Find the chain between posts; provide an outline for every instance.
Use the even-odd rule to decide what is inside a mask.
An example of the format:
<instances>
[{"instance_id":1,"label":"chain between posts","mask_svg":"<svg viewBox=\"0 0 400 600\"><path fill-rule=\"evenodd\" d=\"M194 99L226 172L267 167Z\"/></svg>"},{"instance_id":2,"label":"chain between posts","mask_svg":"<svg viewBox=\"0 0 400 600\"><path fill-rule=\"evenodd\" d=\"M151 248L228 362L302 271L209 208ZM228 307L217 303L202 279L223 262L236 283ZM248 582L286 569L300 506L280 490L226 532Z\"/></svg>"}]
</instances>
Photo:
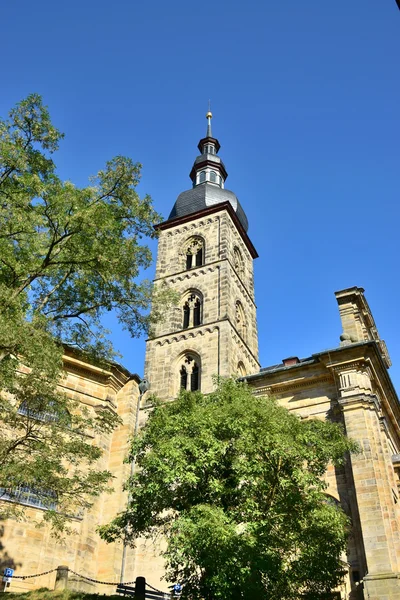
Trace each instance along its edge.
<instances>
[{"instance_id":1,"label":"chain between posts","mask_svg":"<svg viewBox=\"0 0 400 600\"><path fill-rule=\"evenodd\" d=\"M90 582L96 583L104 585L111 585L115 586L122 585L130 585L135 583L135 581L121 582L107 582L94 579L80 574L69 568L65 570L67 570L74 575ZM30 575L13 575L11 579L21 579L23 580L38 577L45 576L58 570L55 567L54 569L44 572L38 574ZM146 582L146 586L155 591L164 594L168 595L168 593L157 589Z\"/></svg>"},{"instance_id":2,"label":"chain between posts","mask_svg":"<svg viewBox=\"0 0 400 600\"><path fill-rule=\"evenodd\" d=\"M33 575L14 575L13 574L12 579L23 579L21 580L38 577L49 574L53 572L57 571L57 568L51 570L37 574Z\"/></svg>"}]
</instances>

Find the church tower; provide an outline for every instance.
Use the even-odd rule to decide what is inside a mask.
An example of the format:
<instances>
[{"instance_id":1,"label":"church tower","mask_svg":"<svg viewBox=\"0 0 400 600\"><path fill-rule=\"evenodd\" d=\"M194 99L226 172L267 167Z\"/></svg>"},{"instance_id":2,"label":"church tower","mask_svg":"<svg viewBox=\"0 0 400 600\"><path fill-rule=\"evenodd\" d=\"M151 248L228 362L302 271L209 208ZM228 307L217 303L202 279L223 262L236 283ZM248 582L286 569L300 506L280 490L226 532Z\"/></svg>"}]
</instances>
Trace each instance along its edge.
<instances>
[{"instance_id":1,"label":"church tower","mask_svg":"<svg viewBox=\"0 0 400 600\"><path fill-rule=\"evenodd\" d=\"M253 261L258 255L247 234L248 224L246 216L235 194L225 188L227 172L219 155L220 143L212 134L211 123L212 115L209 111L206 116L208 121L206 135L198 144L200 155L195 159L190 175L193 187L179 195L167 220L158 225L159 241L155 281L156 286L167 284L179 293L179 302L167 312L163 321L157 324L147 342L145 372L153 393L163 400L176 397L180 389L197 390L207 393L214 389L213 376L245 375L259 371L256 313L254 297Z\"/></svg>"}]
</instances>

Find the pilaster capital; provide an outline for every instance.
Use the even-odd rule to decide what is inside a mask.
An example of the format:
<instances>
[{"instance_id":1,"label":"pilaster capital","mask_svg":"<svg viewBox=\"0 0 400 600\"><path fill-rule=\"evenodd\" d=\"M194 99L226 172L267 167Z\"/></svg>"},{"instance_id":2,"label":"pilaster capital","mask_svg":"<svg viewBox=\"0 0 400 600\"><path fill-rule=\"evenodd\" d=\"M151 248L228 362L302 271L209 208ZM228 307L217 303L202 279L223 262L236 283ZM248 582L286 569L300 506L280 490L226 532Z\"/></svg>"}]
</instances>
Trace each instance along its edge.
<instances>
[{"instance_id":1,"label":"pilaster capital","mask_svg":"<svg viewBox=\"0 0 400 600\"><path fill-rule=\"evenodd\" d=\"M348 395L338 398L338 404L342 411L345 412L359 408L364 409L375 410L378 415L380 415L380 405L377 396L374 394L356 393L352 395Z\"/></svg>"},{"instance_id":2,"label":"pilaster capital","mask_svg":"<svg viewBox=\"0 0 400 600\"><path fill-rule=\"evenodd\" d=\"M348 396L352 396L361 394L372 395L373 386L372 382L373 378L373 374L368 362L365 360L358 360L330 366L331 371L332 370L339 385L339 398L343 398Z\"/></svg>"}]
</instances>

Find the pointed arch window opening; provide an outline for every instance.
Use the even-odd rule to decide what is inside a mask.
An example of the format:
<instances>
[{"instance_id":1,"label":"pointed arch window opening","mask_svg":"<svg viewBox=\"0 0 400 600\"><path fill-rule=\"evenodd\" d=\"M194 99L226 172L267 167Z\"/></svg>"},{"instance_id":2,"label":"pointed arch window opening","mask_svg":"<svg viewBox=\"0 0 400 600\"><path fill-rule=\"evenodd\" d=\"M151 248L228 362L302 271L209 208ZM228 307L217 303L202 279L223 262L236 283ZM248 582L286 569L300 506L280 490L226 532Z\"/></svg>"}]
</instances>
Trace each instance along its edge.
<instances>
[{"instance_id":1,"label":"pointed arch window opening","mask_svg":"<svg viewBox=\"0 0 400 600\"><path fill-rule=\"evenodd\" d=\"M236 245L234 248L234 267L237 273L242 280L244 277L244 263L241 251L239 249Z\"/></svg>"},{"instance_id":2,"label":"pointed arch window opening","mask_svg":"<svg viewBox=\"0 0 400 600\"><path fill-rule=\"evenodd\" d=\"M187 270L204 265L204 242L200 239L194 239L187 244L186 255L186 270Z\"/></svg>"},{"instance_id":3,"label":"pointed arch window opening","mask_svg":"<svg viewBox=\"0 0 400 600\"><path fill-rule=\"evenodd\" d=\"M238 299L235 306L235 317L236 325L237 329L241 336L243 340L247 342L247 324L244 310L242 304Z\"/></svg>"},{"instance_id":4,"label":"pointed arch window opening","mask_svg":"<svg viewBox=\"0 0 400 600\"><path fill-rule=\"evenodd\" d=\"M179 375L179 388L188 391L196 391L200 390L201 376L200 359L190 354L186 354L182 359L180 364Z\"/></svg>"},{"instance_id":5,"label":"pointed arch window opening","mask_svg":"<svg viewBox=\"0 0 400 600\"><path fill-rule=\"evenodd\" d=\"M239 361L237 367L237 373L242 377L246 376L246 369L244 363L241 361Z\"/></svg>"},{"instance_id":6,"label":"pointed arch window opening","mask_svg":"<svg viewBox=\"0 0 400 600\"><path fill-rule=\"evenodd\" d=\"M202 299L198 294L192 293L187 300L183 303L183 329L199 326L202 324Z\"/></svg>"}]
</instances>

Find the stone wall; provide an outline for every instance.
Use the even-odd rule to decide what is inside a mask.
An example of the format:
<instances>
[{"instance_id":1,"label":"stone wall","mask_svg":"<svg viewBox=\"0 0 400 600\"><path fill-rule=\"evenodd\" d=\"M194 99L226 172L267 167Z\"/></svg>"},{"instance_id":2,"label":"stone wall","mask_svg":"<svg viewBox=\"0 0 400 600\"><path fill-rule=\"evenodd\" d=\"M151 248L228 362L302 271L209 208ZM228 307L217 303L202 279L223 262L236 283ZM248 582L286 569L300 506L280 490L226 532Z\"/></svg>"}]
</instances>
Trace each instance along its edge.
<instances>
[{"instance_id":1,"label":"stone wall","mask_svg":"<svg viewBox=\"0 0 400 600\"><path fill-rule=\"evenodd\" d=\"M35 526L42 521L43 509L26 507L24 518L18 521L11 519L3 522L0 532L0 553L3 566L14 566L16 575L29 575L54 569L63 564L73 570L94 579L119 581L121 569L122 544L105 544L95 531L99 525L110 521L126 504L126 493L121 489L128 476L130 467L124 462L128 449L128 442L134 430L139 393L137 376L130 377L124 369L114 366L107 371L81 361L69 353L65 358L66 375L60 386L68 396L78 401L90 411L106 406L117 413L122 419L122 424L111 434L104 433L91 439L104 450L97 468L110 470L114 478L110 483L114 490L112 494L102 494L95 502L92 508L72 520L71 526L74 532L58 542L52 535L48 525ZM26 591L40 587L54 588L55 572L42 577L23 580L13 578L10 591ZM112 590L72 577L69 583L76 588L104 593Z\"/></svg>"},{"instance_id":2,"label":"stone wall","mask_svg":"<svg viewBox=\"0 0 400 600\"><path fill-rule=\"evenodd\" d=\"M182 357L191 352L201 364L201 390L206 393L214 389L213 376L217 375L228 376L258 371L258 345L253 276L253 259L249 250L227 210L221 209L205 216L195 214L189 223L165 223L160 233L155 284L160 285L166 284L177 291L181 299L177 306L172 307L166 314L163 322L156 325L147 343L145 373L153 392L163 399L175 398L180 388L179 365ZM183 308L185 299L192 293L202 299L202 323L198 326L183 327ZM204 258L202 266L186 269L186 253L193 239L203 248Z\"/></svg>"}]
</instances>

